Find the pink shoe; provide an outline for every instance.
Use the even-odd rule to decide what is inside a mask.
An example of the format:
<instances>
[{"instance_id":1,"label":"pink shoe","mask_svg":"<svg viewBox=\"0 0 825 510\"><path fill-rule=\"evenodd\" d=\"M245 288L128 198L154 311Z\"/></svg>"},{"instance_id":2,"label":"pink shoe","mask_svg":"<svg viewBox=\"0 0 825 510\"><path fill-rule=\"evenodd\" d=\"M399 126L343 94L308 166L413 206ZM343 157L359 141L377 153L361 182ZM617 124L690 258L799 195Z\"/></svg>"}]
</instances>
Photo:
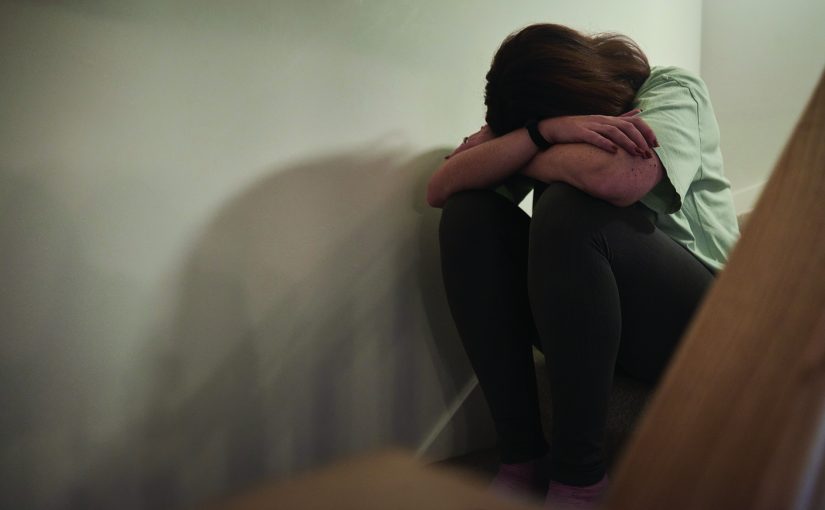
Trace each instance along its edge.
<instances>
[{"instance_id":1,"label":"pink shoe","mask_svg":"<svg viewBox=\"0 0 825 510\"><path fill-rule=\"evenodd\" d=\"M608 476L606 474L603 478L594 484L587 486L573 486L564 484L554 481L550 481L545 504L547 508L562 510L570 509L585 510L595 509L603 499L609 485Z\"/></svg>"},{"instance_id":2,"label":"pink shoe","mask_svg":"<svg viewBox=\"0 0 825 510\"><path fill-rule=\"evenodd\" d=\"M507 464L501 464L498 472L491 483L490 488L495 494L510 499L533 500L543 498L546 492L548 480L545 459L540 459L523 463Z\"/></svg>"}]
</instances>

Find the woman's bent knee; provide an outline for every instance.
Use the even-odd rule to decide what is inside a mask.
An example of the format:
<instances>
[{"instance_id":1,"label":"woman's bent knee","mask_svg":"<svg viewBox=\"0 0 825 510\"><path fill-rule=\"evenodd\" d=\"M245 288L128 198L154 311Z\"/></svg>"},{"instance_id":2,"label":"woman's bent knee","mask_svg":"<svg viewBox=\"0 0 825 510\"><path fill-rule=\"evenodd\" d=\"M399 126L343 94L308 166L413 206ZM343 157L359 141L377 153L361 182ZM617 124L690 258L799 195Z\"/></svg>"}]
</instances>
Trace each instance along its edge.
<instances>
[{"instance_id":1,"label":"woman's bent knee","mask_svg":"<svg viewBox=\"0 0 825 510\"><path fill-rule=\"evenodd\" d=\"M644 208L639 204L628 207L619 207L592 196L566 183L552 183L542 194L534 207L531 231L536 232L567 234L593 233L600 231L611 222L618 221L627 224L635 230L647 232L652 231L653 226L649 218L640 210Z\"/></svg>"},{"instance_id":2,"label":"woman's bent knee","mask_svg":"<svg viewBox=\"0 0 825 510\"><path fill-rule=\"evenodd\" d=\"M592 196L568 184L559 182L548 185L534 206L531 227L531 231L543 232L547 235L552 232L579 232L589 230L613 213L616 207Z\"/></svg>"},{"instance_id":3,"label":"woman's bent knee","mask_svg":"<svg viewBox=\"0 0 825 510\"><path fill-rule=\"evenodd\" d=\"M481 236L488 236L494 231L512 229L514 222L528 222L526 214L510 201L491 190L466 190L454 194L448 198L443 208L439 228L439 233L442 244L450 240Z\"/></svg>"}]
</instances>

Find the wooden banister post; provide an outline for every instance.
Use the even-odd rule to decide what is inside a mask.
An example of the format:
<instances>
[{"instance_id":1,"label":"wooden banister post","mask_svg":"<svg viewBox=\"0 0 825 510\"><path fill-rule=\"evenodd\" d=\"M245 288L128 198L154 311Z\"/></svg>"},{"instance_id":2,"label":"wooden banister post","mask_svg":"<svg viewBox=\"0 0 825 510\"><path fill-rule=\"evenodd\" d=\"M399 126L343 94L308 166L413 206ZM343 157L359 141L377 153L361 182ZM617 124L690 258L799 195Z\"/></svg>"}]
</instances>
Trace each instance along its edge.
<instances>
[{"instance_id":1,"label":"wooden banister post","mask_svg":"<svg viewBox=\"0 0 825 510\"><path fill-rule=\"evenodd\" d=\"M825 331L825 77L824 73L781 157L727 265L702 304L617 468L605 507L616 510L747 509L825 508Z\"/></svg>"}]
</instances>

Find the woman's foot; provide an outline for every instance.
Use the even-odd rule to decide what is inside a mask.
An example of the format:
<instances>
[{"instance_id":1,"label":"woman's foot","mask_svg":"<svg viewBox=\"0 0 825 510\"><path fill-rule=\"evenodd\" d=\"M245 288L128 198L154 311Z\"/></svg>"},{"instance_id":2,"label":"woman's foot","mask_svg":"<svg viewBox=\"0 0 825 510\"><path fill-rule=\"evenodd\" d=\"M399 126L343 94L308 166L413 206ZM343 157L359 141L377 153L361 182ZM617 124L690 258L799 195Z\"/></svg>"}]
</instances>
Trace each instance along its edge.
<instances>
[{"instance_id":1,"label":"woman's foot","mask_svg":"<svg viewBox=\"0 0 825 510\"><path fill-rule=\"evenodd\" d=\"M548 508L564 510L569 509L586 510L591 509L595 509L602 500L609 484L607 475L605 474L602 479L594 484L587 486L575 486L563 484L555 481L550 481L545 504Z\"/></svg>"},{"instance_id":2,"label":"woman's foot","mask_svg":"<svg viewBox=\"0 0 825 510\"><path fill-rule=\"evenodd\" d=\"M521 463L501 464L498 472L491 483L490 487L493 492L504 497L523 499L540 499L546 494L548 479L546 458L543 458Z\"/></svg>"}]
</instances>

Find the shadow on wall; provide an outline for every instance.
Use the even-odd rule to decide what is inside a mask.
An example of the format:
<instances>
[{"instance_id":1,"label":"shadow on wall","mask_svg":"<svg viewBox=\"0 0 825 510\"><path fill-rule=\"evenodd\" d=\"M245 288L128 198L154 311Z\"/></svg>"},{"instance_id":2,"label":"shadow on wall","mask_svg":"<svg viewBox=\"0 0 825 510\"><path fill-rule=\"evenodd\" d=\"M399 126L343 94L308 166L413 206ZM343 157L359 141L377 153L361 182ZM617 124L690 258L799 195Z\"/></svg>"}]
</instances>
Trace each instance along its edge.
<instances>
[{"instance_id":1,"label":"shadow on wall","mask_svg":"<svg viewBox=\"0 0 825 510\"><path fill-rule=\"evenodd\" d=\"M144 405L144 417L114 454L105 459L74 493L72 507L88 507L136 501L135 507L171 508L222 495L269 476L282 477L357 451L393 444L414 448L428 435L472 375L452 324L441 285L437 241L438 212L424 202L425 182L446 151L433 151L408 160L397 150L377 154L374 147L351 153L339 154L278 170L229 202L203 230L181 272L178 303L167 324L147 346L140 367L151 381ZM473 429L467 422L450 429L462 433ZM472 438L454 437L455 444L466 444Z\"/></svg>"}]
</instances>

